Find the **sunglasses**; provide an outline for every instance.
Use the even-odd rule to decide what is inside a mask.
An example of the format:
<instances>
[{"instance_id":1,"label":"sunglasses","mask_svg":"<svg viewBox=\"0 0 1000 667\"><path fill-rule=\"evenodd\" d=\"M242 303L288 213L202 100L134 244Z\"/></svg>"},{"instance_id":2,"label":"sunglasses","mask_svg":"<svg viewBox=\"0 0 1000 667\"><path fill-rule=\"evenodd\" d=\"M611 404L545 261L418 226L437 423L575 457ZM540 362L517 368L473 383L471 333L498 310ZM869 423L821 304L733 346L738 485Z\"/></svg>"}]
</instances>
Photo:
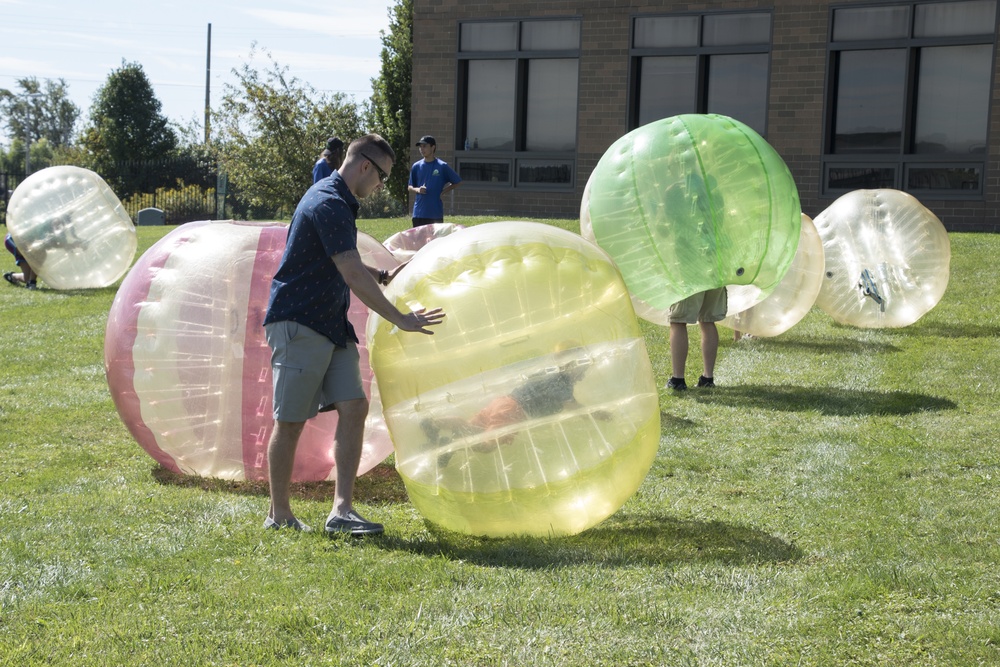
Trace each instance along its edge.
<instances>
[{"instance_id":1,"label":"sunglasses","mask_svg":"<svg viewBox=\"0 0 1000 667\"><path fill-rule=\"evenodd\" d=\"M374 166L378 173L381 181L384 185L388 180L390 175L384 171L373 159L363 153L360 153L362 157L363 157Z\"/></svg>"}]
</instances>

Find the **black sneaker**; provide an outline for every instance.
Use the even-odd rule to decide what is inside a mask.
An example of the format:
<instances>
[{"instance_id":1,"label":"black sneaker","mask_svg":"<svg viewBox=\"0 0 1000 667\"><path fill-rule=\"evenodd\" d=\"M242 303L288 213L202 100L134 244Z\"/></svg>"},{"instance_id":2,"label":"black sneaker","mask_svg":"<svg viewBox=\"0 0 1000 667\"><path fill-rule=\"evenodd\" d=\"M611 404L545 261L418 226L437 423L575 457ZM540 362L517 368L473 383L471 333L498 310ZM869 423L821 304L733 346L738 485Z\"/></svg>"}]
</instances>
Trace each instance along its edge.
<instances>
[{"instance_id":1,"label":"black sneaker","mask_svg":"<svg viewBox=\"0 0 1000 667\"><path fill-rule=\"evenodd\" d=\"M382 524L368 521L352 510L348 512L346 517L331 515L328 519L325 528L326 532L331 534L338 533L348 533L355 536L374 535L384 533L384 528Z\"/></svg>"},{"instance_id":2,"label":"black sneaker","mask_svg":"<svg viewBox=\"0 0 1000 667\"><path fill-rule=\"evenodd\" d=\"M702 388L715 388L714 378L701 375L698 380L697 387Z\"/></svg>"},{"instance_id":3,"label":"black sneaker","mask_svg":"<svg viewBox=\"0 0 1000 667\"><path fill-rule=\"evenodd\" d=\"M687 386L684 378L671 377L668 382L666 386L669 390L670 389L677 391L682 391L687 390Z\"/></svg>"}]
</instances>

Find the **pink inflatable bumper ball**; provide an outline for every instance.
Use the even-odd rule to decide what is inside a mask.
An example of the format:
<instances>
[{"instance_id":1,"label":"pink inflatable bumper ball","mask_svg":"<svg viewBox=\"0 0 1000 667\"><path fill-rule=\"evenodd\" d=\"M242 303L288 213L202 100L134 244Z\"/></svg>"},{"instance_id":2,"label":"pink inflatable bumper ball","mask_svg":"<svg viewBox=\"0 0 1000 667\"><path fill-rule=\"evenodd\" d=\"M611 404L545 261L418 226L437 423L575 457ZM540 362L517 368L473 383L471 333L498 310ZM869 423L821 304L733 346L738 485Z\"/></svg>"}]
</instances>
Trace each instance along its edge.
<instances>
[{"instance_id":1,"label":"pink inflatable bumper ball","mask_svg":"<svg viewBox=\"0 0 1000 667\"><path fill-rule=\"evenodd\" d=\"M105 365L110 392L123 421L142 448L165 468L179 473L234 480L262 480L267 478L267 445L273 428L270 353L262 327L272 278L284 250L288 226L278 223L251 223L228 221L188 223L170 232L143 254L123 281L110 310L105 339ZM333 443L338 413L329 411L308 422L300 440L293 472L293 481L321 481L334 477ZM393 451L386 429L368 428L359 473L370 470ZM359 233L359 250L367 262L389 270L398 264L375 239ZM355 297L348 315L360 339L364 337L368 311ZM371 392L367 350L362 344L361 363L366 392Z\"/></svg>"}]
</instances>

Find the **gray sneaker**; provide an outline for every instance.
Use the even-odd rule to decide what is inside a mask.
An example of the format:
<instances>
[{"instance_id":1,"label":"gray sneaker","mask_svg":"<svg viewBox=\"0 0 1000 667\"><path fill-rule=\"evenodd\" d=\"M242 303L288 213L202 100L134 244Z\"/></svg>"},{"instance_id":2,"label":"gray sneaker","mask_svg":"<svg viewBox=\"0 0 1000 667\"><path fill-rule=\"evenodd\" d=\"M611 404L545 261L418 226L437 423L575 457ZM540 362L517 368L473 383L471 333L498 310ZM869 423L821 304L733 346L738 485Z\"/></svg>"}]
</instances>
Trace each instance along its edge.
<instances>
[{"instance_id":1,"label":"gray sneaker","mask_svg":"<svg viewBox=\"0 0 1000 667\"><path fill-rule=\"evenodd\" d=\"M384 525L377 523L368 521L352 510L348 512L346 517L342 517L331 514L328 518L325 528L326 532L331 534L338 533L348 533L355 536L375 535L384 533Z\"/></svg>"},{"instance_id":2,"label":"gray sneaker","mask_svg":"<svg viewBox=\"0 0 1000 667\"><path fill-rule=\"evenodd\" d=\"M274 521L272 517L267 517L263 524L263 528L278 530L282 528L289 528L303 532L310 532L312 528L296 519L291 519L279 524L280 523Z\"/></svg>"}]
</instances>

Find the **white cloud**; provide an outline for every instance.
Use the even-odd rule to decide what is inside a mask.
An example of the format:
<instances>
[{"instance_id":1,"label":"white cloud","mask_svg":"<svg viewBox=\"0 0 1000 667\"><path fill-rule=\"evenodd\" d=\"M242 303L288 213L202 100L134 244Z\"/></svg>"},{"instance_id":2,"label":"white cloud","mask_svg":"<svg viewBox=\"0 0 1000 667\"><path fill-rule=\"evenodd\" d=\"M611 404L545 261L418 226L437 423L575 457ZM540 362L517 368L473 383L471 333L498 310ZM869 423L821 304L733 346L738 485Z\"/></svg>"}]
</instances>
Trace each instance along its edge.
<instances>
[{"instance_id":1,"label":"white cloud","mask_svg":"<svg viewBox=\"0 0 1000 667\"><path fill-rule=\"evenodd\" d=\"M388 16L385 6L363 2L335 2L318 6L315 10L298 12L266 9L248 9L248 14L278 27L297 29L335 37L378 37L380 31L388 27Z\"/></svg>"}]
</instances>

